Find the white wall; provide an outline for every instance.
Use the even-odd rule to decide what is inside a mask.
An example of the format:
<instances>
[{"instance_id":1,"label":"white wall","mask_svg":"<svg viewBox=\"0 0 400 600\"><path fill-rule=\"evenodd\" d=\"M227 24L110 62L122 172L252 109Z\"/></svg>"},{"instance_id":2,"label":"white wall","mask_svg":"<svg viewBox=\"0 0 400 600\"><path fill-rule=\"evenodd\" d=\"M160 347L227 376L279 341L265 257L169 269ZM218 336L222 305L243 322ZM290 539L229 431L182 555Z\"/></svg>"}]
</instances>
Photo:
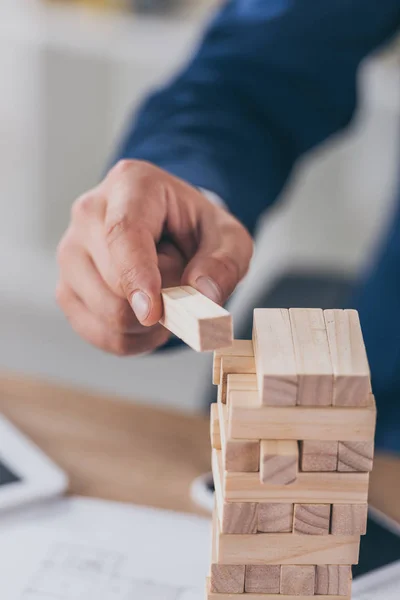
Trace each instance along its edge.
<instances>
[{"instance_id":1,"label":"white wall","mask_svg":"<svg viewBox=\"0 0 400 600\"><path fill-rule=\"evenodd\" d=\"M52 298L56 277L54 248L67 223L71 201L98 180L130 107L136 106L149 87L168 77L186 57L198 35L202 20L198 15L182 19L105 18L58 8L43 10L35 0L17 0L0 18L0 72L2 80L0 103L0 187L2 214L0 225L0 368L16 369L85 386L192 409L198 405L209 376L209 358L186 352L170 357L149 357L122 360L104 355L79 340L67 327ZM349 134L308 158L287 194L288 202L272 212L264 225L252 271L232 305L237 318L258 287L284 267L300 265L330 266L350 272L360 269L388 216L398 163L399 66L394 58L372 62L363 73L360 113Z\"/></svg>"}]
</instances>

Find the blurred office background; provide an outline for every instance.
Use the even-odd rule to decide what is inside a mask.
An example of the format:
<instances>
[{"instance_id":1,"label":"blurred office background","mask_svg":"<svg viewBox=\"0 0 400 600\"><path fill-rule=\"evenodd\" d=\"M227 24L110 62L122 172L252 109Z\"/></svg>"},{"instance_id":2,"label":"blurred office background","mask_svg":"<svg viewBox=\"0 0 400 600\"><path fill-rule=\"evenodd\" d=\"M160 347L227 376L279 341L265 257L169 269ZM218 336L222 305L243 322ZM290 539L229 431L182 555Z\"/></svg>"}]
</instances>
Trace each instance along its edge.
<instances>
[{"instance_id":1,"label":"blurred office background","mask_svg":"<svg viewBox=\"0 0 400 600\"><path fill-rule=\"evenodd\" d=\"M106 355L86 345L70 329L53 300L57 271L54 255L58 241L67 224L72 200L99 181L128 115L152 87L168 79L189 55L218 0L89 0L84 1L2 0L0 4L0 184L1 206L0 231L0 370L13 370L88 388L192 410L200 407L210 379L210 357L183 350L170 355L122 359ZM366 62L359 75L360 107L350 130L305 159L286 193L287 200L268 214L268 219L260 225L256 255L250 274L230 304L237 324L254 301L262 288L272 287L284 272L311 272L332 273L351 279L364 268L391 214L399 163L400 53L397 45Z\"/></svg>"}]
</instances>

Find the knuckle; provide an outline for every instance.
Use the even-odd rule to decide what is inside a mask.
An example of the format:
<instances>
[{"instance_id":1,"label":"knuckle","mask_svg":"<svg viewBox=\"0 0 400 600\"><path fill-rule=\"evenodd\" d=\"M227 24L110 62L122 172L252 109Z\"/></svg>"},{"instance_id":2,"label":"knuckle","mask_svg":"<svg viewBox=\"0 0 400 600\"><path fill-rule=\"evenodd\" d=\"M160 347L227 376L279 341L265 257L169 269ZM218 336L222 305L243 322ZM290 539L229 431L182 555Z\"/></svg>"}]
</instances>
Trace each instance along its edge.
<instances>
[{"instance_id":1,"label":"knuckle","mask_svg":"<svg viewBox=\"0 0 400 600\"><path fill-rule=\"evenodd\" d=\"M73 220L85 219L92 215L93 213L96 201L95 195L91 192L87 192L78 198L73 204L71 210L71 216Z\"/></svg>"},{"instance_id":2,"label":"knuckle","mask_svg":"<svg viewBox=\"0 0 400 600\"><path fill-rule=\"evenodd\" d=\"M131 222L128 213L124 213L116 216L106 221L105 233L107 245L110 246L118 239L123 235L126 235L130 227Z\"/></svg>"},{"instance_id":3,"label":"knuckle","mask_svg":"<svg viewBox=\"0 0 400 600\"><path fill-rule=\"evenodd\" d=\"M140 267L135 265L131 265L128 267L122 268L120 272L120 284L125 291L125 293L129 295L136 290L136 283L140 275Z\"/></svg>"},{"instance_id":4,"label":"knuckle","mask_svg":"<svg viewBox=\"0 0 400 600\"><path fill-rule=\"evenodd\" d=\"M111 174L115 175L117 177L124 175L128 172L129 172L134 168L135 164L137 161L130 159L120 159L112 168L111 170Z\"/></svg>"}]
</instances>

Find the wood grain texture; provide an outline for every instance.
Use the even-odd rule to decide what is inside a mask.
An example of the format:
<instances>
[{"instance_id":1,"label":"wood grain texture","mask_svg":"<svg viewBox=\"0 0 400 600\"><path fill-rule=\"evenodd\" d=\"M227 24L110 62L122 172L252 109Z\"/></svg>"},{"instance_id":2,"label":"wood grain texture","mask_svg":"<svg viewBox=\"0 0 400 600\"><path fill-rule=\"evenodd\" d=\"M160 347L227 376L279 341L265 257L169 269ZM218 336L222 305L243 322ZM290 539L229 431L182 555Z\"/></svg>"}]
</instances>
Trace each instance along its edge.
<instances>
[{"instance_id":1,"label":"wood grain texture","mask_svg":"<svg viewBox=\"0 0 400 600\"><path fill-rule=\"evenodd\" d=\"M223 493L221 480L218 476L214 475L215 496L216 508L216 513L218 516L218 527L222 533L231 534L253 534L257 533L258 521L258 504L247 502L243 503L237 502L226 502Z\"/></svg>"},{"instance_id":2,"label":"wood grain texture","mask_svg":"<svg viewBox=\"0 0 400 600\"><path fill-rule=\"evenodd\" d=\"M225 404L227 401L227 381L228 375L235 374L255 374L255 364L254 357L250 356L240 357L242 356L225 356L221 358L221 372L220 376L221 398L221 402Z\"/></svg>"},{"instance_id":3,"label":"wood grain texture","mask_svg":"<svg viewBox=\"0 0 400 600\"><path fill-rule=\"evenodd\" d=\"M210 410L210 433L211 445L213 449L221 450L221 438L217 403L212 403Z\"/></svg>"},{"instance_id":4,"label":"wood grain texture","mask_svg":"<svg viewBox=\"0 0 400 600\"><path fill-rule=\"evenodd\" d=\"M258 525L258 503L230 503L224 502L222 508L222 519L220 523L221 532L227 534L256 534Z\"/></svg>"},{"instance_id":5,"label":"wood grain texture","mask_svg":"<svg viewBox=\"0 0 400 600\"><path fill-rule=\"evenodd\" d=\"M337 406L364 406L368 401L368 397L371 392L370 371L358 314L356 310L325 310L324 315L327 331L329 345L333 367L334 379L333 404Z\"/></svg>"},{"instance_id":6,"label":"wood grain texture","mask_svg":"<svg viewBox=\"0 0 400 600\"><path fill-rule=\"evenodd\" d=\"M227 377L227 392L228 398L232 391L258 392L258 387L257 376L254 374L229 374Z\"/></svg>"},{"instance_id":7,"label":"wood grain texture","mask_svg":"<svg viewBox=\"0 0 400 600\"><path fill-rule=\"evenodd\" d=\"M298 385L297 404L305 406L331 406L333 399L333 370L323 312L321 309L294 309L289 310L298 378Z\"/></svg>"},{"instance_id":8,"label":"wood grain texture","mask_svg":"<svg viewBox=\"0 0 400 600\"><path fill-rule=\"evenodd\" d=\"M212 460L214 477L221 487L226 501L231 502L259 502L319 504L333 503L342 504L363 503L367 501L369 477L367 473L299 473L297 479L293 484L281 486L260 483L258 473L231 473L223 471L221 451L212 450Z\"/></svg>"},{"instance_id":9,"label":"wood grain texture","mask_svg":"<svg viewBox=\"0 0 400 600\"><path fill-rule=\"evenodd\" d=\"M343 472L370 472L373 466L374 448L374 441L360 442L343 441L339 442L338 457L338 471Z\"/></svg>"},{"instance_id":10,"label":"wood grain texture","mask_svg":"<svg viewBox=\"0 0 400 600\"><path fill-rule=\"evenodd\" d=\"M287 485L296 481L298 473L299 454L298 453L298 443L293 440L261 440L260 445L260 482L278 485Z\"/></svg>"},{"instance_id":11,"label":"wood grain texture","mask_svg":"<svg viewBox=\"0 0 400 600\"><path fill-rule=\"evenodd\" d=\"M218 402L218 408L220 428L221 438L221 445L224 469L230 472L258 472L260 464L260 442L257 440L240 440L232 439L227 436L227 406Z\"/></svg>"},{"instance_id":12,"label":"wood grain texture","mask_svg":"<svg viewBox=\"0 0 400 600\"><path fill-rule=\"evenodd\" d=\"M133 398L129 403L112 395L94 393L46 382L30 377L3 372L0 376L0 411L67 472L70 480L69 494L79 495L152 506L179 511L197 513L201 512L191 500L189 491L192 480L209 469L210 460L209 417L184 414L173 410L156 408L143 398ZM374 459L374 468L371 474L370 495L371 504L400 523L400 461L395 455L377 453ZM167 473L171 485L164 486L157 475Z\"/></svg>"},{"instance_id":13,"label":"wood grain texture","mask_svg":"<svg viewBox=\"0 0 400 600\"><path fill-rule=\"evenodd\" d=\"M258 531L266 533L291 533L293 529L294 505L290 503L258 503Z\"/></svg>"},{"instance_id":14,"label":"wood grain texture","mask_svg":"<svg viewBox=\"0 0 400 600\"><path fill-rule=\"evenodd\" d=\"M221 361L222 357L232 356L239 357L254 357L253 344L251 340L233 340L232 344L228 347L217 350L214 352L213 363L213 383L218 386L220 382L221 372Z\"/></svg>"},{"instance_id":15,"label":"wood grain texture","mask_svg":"<svg viewBox=\"0 0 400 600\"><path fill-rule=\"evenodd\" d=\"M228 427L229 437L240 439L279 439L341 441L370 441L374 439L376 418L376 408L374 399L371 394L369 406L362 408L318 407L270 407L260 406L257 392L231 391L228 406Z\"/></svg>"},{"instance_id":16,"label":"wood grain texture","mask_svg":"<svg viewBox=\"0 0 400 600\"><path fill-rule=\"evenodd\" d=\"M288 595L290 594L294 595L305 596L314 594L315 584L315 566L282 565L281 570L280 593Z\"/></svg>"},{"instance_id":17,"label":"wood grain texture","mask_svg":"<svg viewBox=\"0 0 400 600\"><path fill-rule=\"evenodd\" d=\"M233 534L227 535L218 532L217 541L218 564L259 564L292 565L343 564L349 565L358 563L359 546L360 538L356 536L339 536L329 535L323 536L301 535L295 535L291 533L280 533L276 534L262 533L255 535L239 535Z\"/></svg>"},{"instance_id":18,"label":"wood grain texture","mask_svg":"<svg viewBox=\"0 0 400 600\"><path fill-rule=\"evenodd\" d=\"M332 507L331 532L333 536L361 535L365 535L367 527L368 506L366 502L361 504L353 504L343 505L334 504Z\"/></svg>"},{"instance_id":19,"label":"wood grain texture","mask_svg":"<svg viewBox=\"0 0 400 600\"><path fill-rule=\"evenodd\" d=\"M334 441L308 440L300 442L300 469L304 472L333 472L337 470L338 458L338 442Z\"/></svg>"},{"instance_id":20,"label":"wood grain texture","mask_svg":"<svg viewBox=\"0 0 400 600\"><path fill-rule=\"evenodd\" d=\"M232 345L233 338L232 316L224 309L190 286L179 286L181 287L166 288L161 291L164 312L160 323L196 351L210 351Z\"/></svg>"},{"instance_id":21,"label":"wood grain texture","mask_svg":"<svg viewBox=\"0 0 400 600\"><path fill-rule=\"evenodd\" d=\"M294 511L294 533L310 535L329 535L330 529L331 504L295 504Z\"/></svg>"},{"instance_id":22,"label":"wood grain texture","mask_svg":"<svg viewBox=\"0 0 400 600\"><path fill-rule=\"evenodd\" d=\"M265 405L291 406L296 405L297 395L297 371L288 309L255 309L253 324L253 343L259 391L261 403Z\"/></svg>"},{"instance_id":23,"label":"wood grain texture","mask_svg":"<svg viewBox=\"0 0 400 600\"><path fill-rule=\"evenodd\" d=\"M351 567L344 565L317 565L316 568L315 594L319 596L324 595L349 596L351 592Z\"/></svg>"},{"instance_id":24,"label":"wood grain texture","mask_svg":"<svg viewBox=\"0 0 400 600\"><path fill-rule=\"evenodd\" d=\"M244 593L244 589L245 565L229 565L211 564L210 581L210 591L216 593L224 593L239 594Z\"/></svg>"},{"instance_id":25,"label":"wood grain texture","mask_svg":"<svg viewBox=\"0 0 400 600\"><path fill-rule=\"evenodd\" d=\"M218 557L218 548L217 548L219 528L218 517L216 507L214 507L212 522L211 560L210 575L210 591L217 593L232 593L236 594L244 592L245 565L235 565L219 564Z\"/></svg>"},{"instance_id":26,"label":"wood grain texture","mask_svg":"<svg viewBox=\"0 0 400 600\"><path fill-rule=\"evenodd\" d=\"M324 595L319 595L317 599L316 599L314 595L310 596L288 595L274 594L255 594L251 593L239 594L217 594L210 591L209 579L207 579L206 588L207 586L207 600L241 600L239 599L247 600L350 600L350 596Z\"/></svg>"},{"instance_id":27,"label":"wood grain texture","mask_svg":"<svg viewBox=\"0 0 400 600\"><path fill-rule=\"evenodd\" d=\"M280 594L280 583L281 567L278 565L246 565L245 574L245 592L248 593L275 594Z\"/></svg>"}]
</instances>

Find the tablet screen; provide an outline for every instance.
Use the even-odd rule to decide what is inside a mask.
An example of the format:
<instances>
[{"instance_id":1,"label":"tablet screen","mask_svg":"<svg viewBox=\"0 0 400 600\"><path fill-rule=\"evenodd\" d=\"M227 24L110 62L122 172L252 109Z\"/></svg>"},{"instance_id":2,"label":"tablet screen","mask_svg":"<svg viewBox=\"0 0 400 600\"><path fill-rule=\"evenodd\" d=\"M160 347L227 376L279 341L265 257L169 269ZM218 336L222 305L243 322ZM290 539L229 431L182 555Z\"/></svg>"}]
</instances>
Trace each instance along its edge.
<instances>
[{"instance_id":1,"label":"tablet screen","mask_svg":"<svg viewBox=\"0 0 400 600\"><path fill-rule=\"evenodd\" d=\"M9 468L2 460L0 457L0 486L2 486L21 481L21 477L16 473Z\"/></svg>"}]
</instances>

